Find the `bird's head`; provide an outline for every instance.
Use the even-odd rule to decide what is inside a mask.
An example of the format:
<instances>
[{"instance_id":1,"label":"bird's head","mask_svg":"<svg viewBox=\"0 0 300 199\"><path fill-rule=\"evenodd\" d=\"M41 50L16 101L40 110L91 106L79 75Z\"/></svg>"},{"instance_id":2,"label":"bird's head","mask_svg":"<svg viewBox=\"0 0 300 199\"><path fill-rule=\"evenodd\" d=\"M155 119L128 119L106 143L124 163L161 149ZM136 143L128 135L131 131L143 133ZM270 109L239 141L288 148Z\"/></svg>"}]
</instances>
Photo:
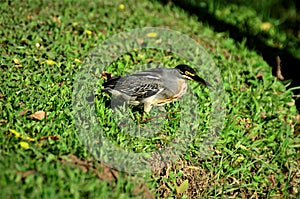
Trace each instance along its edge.
<instances>
[{"instance_id":1,"label":"bird's head","mask_svg":"<svg viewBox=\"0 0 300 199\"><path fill-rule=\"evenodd\" d=\"M196 74L195 70L189 66L184 64L180 64L175 67L183 77L184 78L186 79L193 80L207 86L211 86L210 84Z\"/></svg>"}]
</instances>

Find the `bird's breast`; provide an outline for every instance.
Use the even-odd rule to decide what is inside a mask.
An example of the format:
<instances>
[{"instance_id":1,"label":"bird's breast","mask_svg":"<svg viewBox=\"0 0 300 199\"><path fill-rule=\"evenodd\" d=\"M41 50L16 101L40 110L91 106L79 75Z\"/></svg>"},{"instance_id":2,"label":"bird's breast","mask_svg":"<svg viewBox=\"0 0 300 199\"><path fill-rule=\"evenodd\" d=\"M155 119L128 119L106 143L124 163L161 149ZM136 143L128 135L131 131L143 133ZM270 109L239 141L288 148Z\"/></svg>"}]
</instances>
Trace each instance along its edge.
<instances>
[{"instance_id":1,"label":"bird's breast","mask_svg":"<svg viewBox=\"0 0 300 199\"><path fill-rule=\"evenodd\" d=\"M167 103L169 103L175 100L176 100L184 95L187 89L187 85L188 87L186 80L180 79L178 80L173 80L166 83L165 83L164 87L165 86L161 91L155 95L143 100L144 101L150 101L150 103L154 105L161 106Z\"/></svg>"},{"instance_id":2,"label":"bird's breast","mask_svg":"<svg viewBox=\"0 0 300 199\"><path fill-rule=\"evenodd\" d=\"M185 93L187 89L187 85L188 87L186 80L180 79L178 84L178 88L176 94L175 93L174 98L178 98L182 97Z\"/></svg>"}]
</instances>

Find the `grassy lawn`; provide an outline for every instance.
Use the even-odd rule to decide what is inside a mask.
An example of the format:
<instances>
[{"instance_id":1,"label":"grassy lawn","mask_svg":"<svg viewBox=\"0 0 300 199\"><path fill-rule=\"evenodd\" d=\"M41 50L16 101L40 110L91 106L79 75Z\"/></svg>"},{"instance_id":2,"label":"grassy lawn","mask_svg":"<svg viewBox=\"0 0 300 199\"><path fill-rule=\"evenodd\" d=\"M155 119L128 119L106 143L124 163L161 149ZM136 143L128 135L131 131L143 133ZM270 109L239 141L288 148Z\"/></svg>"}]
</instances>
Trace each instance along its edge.
<instances>
[{"instance_id":1,"label":"grassy lawn","mask_svg":"<svg viewBox=\"0 0 300 199\"><path fill-rule=\"evenodd\" d=\"M133 0L129 2L101 0L102 1L14 1L1 3L0 29L0 48L1 52L0 73L0 198L7 198L255 198L298 198L300 194L300 133L295 128L298 114L294 103L292 90L272 75L272 69L256 51L247 48L246 41L236 42L230 38L227 32L214 32L210 26L171 3L163 4L157 1ZM216 142L207 149L208 155L204 156L200 154L204 144L205 135L209 132L213 99L209 89L190 83L189 97L196 99L190 103L184 100L166 105L167 115L159 109L153 110L145 123L137 111L128 111L129 117L116 116L109 107L109 96L100 92L103 81L101 76L96 76L96 86L89 89L94 95L95 121L102 127L105 137L109 139L111 144L106 148L118 147L134 153L147 153L172 144L180 131L184 136L183 142L188 143L183 153L158 170L132 174L116 170L100 160L95 152L91 151L87 144L96 143L99 137L89 140L93 134L87 133L88 140L82 139L83 135L78 134L78 125L74 111L74 92L78 87L78 78L87 64L92 52L113 36L121 32L144 27L162 27L177 31L193 39L208 52L202 58L205 64L206 56L214 62L221 75L222 87L226 94L224 123ZM177 53L148 48L139 50L134 49L119 57L104 69L114 75L124 75L139 69L135 66L141 66L163 64L167 67L173 67L180 63L191 63ZM147 35L159 44L157 32ZM154 129L155 135L149 130L157 123L163 126L159 129ZM140 123L141 132L135 132L136 123ZM196 133L190 138L189 128L194 128ZM113 120L114 116L125 122L120 124ZM274 37L278 45L284 38ZM292 53L296 51L293 44L290 44ZM99 65L99 70L97 74L101 74L103 66ZM138 38L138 43L143 44L146 42ZM181 126L180 121L186 121L185 126ZM188 116L192 111L195 118ZM268 43L275 44L270 40L264 40ZM130 167L132 162L123 164ZM147 134L146 138L137 137Z\"/></svg>"}]
</instances>

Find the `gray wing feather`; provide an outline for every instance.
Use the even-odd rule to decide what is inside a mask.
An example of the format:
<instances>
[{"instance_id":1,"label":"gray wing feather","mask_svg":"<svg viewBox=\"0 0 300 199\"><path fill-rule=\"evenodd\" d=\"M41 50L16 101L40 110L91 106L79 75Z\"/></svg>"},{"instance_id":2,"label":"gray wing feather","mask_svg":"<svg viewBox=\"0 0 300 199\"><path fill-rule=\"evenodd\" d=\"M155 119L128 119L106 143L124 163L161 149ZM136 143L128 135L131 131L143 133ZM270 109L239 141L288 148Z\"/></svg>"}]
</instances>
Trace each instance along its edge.
<instances>
[{"instance_id":1,"label":"gray wing feather","mask_svg":"<svg viewBox=\"0 0 300 199\"><path fill-rule=\"evenodd\" d=\"M156 69L152 69L144 71L131 75L119 78L110 83L108 82L104 83L106 84L108 88L107 90L111 89L116 90L126 95L131 97L136 100L147 98L160 93L161 95L165 95L167 96L172 94L170 93L173 93L172 85L166 87L166 83L165 79L168 72L174 71L173 69L169 69L155 68ZM106 87L105 84L104 87Z\"/></svg>"},{"instance_id":2,"label":"gray wing feather","mask_svg":"<svg viewBox=\"0 0 300 199\"><path fill-rule=\"evenodd\" d=\"M161 82L160 80L139 76L132 75L130 76L124 77L119 80L116 84L114 88L114 89L119 91L127 95L136 99L141 99L149 97L154 95L158 92L159 92L161 86Z\"/></svg>"}]
</instances>

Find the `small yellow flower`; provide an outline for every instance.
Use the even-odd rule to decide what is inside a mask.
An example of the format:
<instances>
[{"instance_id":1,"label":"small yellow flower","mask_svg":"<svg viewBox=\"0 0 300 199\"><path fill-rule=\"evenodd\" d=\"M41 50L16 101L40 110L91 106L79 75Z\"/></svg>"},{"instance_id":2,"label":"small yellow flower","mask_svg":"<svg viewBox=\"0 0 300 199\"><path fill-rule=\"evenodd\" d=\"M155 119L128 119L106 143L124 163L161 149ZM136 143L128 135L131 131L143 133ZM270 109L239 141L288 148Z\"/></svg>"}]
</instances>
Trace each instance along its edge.
<instances>
[{"instance_id":1,"label":"small yellow flower","mask_svg":"<svg viewBox=\"0 0 300 199\"><path fill-rule=\"evenodd\" d=\"M80 62L82 61L76 58L74 61L78 63L82 63Z\"/></svg>"},{"instance_id":2,"label":"small yellow flower","mask_svg":"<svg viewBox=\"0 0 300 199\"><path fill-rule=\"evenodd\" d=\"M260 27L261 29L261 30L265 31L269 30L272 26L273 25L269 22L266 22L262 23Z\"/></svg>"},{"instance_id":3,"label":"small yellow flower","mask_svg":"<svg viewBox=\"0 0 300 199\"><path fill-rule=\"evenodd\" d=\"M15 130L11 129L9 129L10 133L12 134L17 138L25 139L26 140L30 141L34 141L34 139L25 135L25 136L20 134L20 133Z\"/></svg>"},{"instance_id":4,"label":"small yellow flower","mask_svg":"<svg viewBox=\"0 0 300 199\"><path fill-rule=\"evenodd\" d=\"M20 142L19 141L20 146L25 149L29 149L30 148L28 143L26 142L22 142L24 141Z\"/></svg>"},{"instance_id":5,"label":"small yellow flower","mask_svg":"<svg viewBox=\"0 0 300 199\"><path fill-rule=\"evenodd\" d=\"M245 158L241 155L239 155L235 162L235 163L239 163L243 162Z\"/></svg>"},{"instance_id":6,"label":"small yellow flower","mask_svg":"<svg viewBox=\"0 0 300 199\"><path fill-rule=\"evenodd\" d=\"M147 34L147 37L153 38L157 36L157 33L153 32L151 32Z\"/></svg>"},{"instance_id":7,"label":"small yellow flower","mask_svg":"<svg viewBox=\"0 0 300 199\"><path fill-rule=\"evenodd\" d=\"M52 65L56 64L56 62L52 60L47 60L46 63L48 65Z\"/></svg>"},{"instance_id":8,"label":"small yellow flower","mask_svg":"<svg viewBox=\"0 0 300 199\"><path fill-rule=\"evenodd\" d=\"M13 58L13 60L15 64L20 65L20 60L16 58Z\"/></svg>"},{"instance_id":9,"label":"small yellow flower","mask_svg":"<svg viewBox=\"0 0 300 199\"><path fill-rule=\"evenodd\" d=\"M19 138L20 137L20 133L15 130L11 129L9 129L10 132L15 135L15 137Z\"/></svg>"},{"instance_id":10,"label":"small yellow flower","mask_svg":"<svg viewBox=\"0 0 300 199\"><path fill-rule=\"evenodd\" d=\"M125 8L124 4L121 4L117 7L121 10L123 10Z\"/></svg>"},{"instance_id":11,"label":"small yellow flower","mask_svg":"<svg viewBox=\"0 0 300 199\"><path fill-rule=\"evenodd\" d=\"M86 30L86 34L91 35L92 33L92 31L88 30Z\"/></svg>"}]
</instances>

